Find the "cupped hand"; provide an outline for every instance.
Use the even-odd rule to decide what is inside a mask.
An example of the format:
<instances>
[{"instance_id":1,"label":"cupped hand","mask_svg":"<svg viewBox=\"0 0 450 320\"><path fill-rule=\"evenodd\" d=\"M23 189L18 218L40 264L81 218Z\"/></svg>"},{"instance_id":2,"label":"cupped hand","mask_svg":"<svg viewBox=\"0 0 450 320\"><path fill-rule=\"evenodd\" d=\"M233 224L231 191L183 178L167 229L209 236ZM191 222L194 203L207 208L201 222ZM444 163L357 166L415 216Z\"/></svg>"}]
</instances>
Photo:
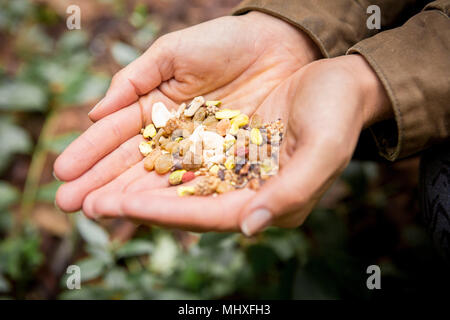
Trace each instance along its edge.
<instances>
[{"instance_id":1,"label":"cupped hand","mask_svg":"<svg viewBox=\"0 0 450 320\"><path fill-rule=\"evenodd\" d=\"M150 121L151 108L154 102L163 101L169 108L175 108L179 103L200 95L213 100L221 100L225 104L233 108L240 108L246 113L250 114L261 104L280 82L286 79L301 67L320 57L320 53L308 36L282 20L257 12L252 12L246 15L235 17L223 17L163 36L159 39L140 57L114 76L106 95L89 114L90 118L96 122L64 151L56 161L54 167L55 176L65 182L57 192L56 203L63 211L76 211L80 208L87 194L103 186L122 174L130 175L125 184L145 173L139 163L142 159L137 147L140 141L139 130ZM150 187L161 187L156 176ZM124 172L129 169L136 174Z\"/></svg>"},{"instance_id":2,"label":"cupped hand","mask_svg":"<svg viewBox=\"0 0 450 320\"><path fill-rule=\"evenodd\" d=\"M255 111L267 120L282 118L286 126L286 132L280 155L280 172L265 183L261 189L256 192L248 189L243 189L214 197L176 197L176 187L167 187L167 177L152 176L151 185L147 177L133 181L124 188L122 186L132 173L132 169L104 187L92 193L88 198L88 214L105 217L114 217L123 216L146 223L197 231L241 231L250 236L270 225L282 227L295 227L301 224L325 191L338 176L350 161L362 129L376 122L392 117L392 113L388 99L376 75L361 56L354 55L314 62L292 75L277 87L261 104ZM144 170L140 166L136 173Z\"/></svg>"}]
</instances>

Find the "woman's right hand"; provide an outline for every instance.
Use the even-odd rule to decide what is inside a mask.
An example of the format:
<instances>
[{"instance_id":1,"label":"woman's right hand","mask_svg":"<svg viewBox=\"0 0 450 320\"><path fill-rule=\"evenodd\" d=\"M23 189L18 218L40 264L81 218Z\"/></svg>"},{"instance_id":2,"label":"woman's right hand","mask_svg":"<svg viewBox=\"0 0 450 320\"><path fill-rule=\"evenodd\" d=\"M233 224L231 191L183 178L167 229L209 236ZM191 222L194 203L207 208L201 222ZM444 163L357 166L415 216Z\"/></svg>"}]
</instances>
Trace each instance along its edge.
<instances>
[{"instance_id":1,"label":"woman's right hand","mask_svg":"<svg viewBox=\"0 0 450 320\"><path fill-rule=\"evenodd\" d=\"M226 105L237 108L248 114L252 114L278 85L300 68L321 57L319 50L308 36L284 21L259 12L252 12L246 15L234 17L223 17L163 36L159 39L140 57L115 75L105 96L89 114L90 119L97 122L93 125L67 148L56 161L54 167L56 177L66 182L57 192L56 203L62 210L72 212L80 209L84 200L89 193L101 187L121 175L121 186L146 173L132 167L139 167L142 157L137 147L141 139L139 132L141 128L150 122L151 108L154 102L162 101L170 108L175 108L180 103L199 95L212 100L220 100ZM155 189L159 186L157 176L153 181Z\"/></svg>"}]
</instances>

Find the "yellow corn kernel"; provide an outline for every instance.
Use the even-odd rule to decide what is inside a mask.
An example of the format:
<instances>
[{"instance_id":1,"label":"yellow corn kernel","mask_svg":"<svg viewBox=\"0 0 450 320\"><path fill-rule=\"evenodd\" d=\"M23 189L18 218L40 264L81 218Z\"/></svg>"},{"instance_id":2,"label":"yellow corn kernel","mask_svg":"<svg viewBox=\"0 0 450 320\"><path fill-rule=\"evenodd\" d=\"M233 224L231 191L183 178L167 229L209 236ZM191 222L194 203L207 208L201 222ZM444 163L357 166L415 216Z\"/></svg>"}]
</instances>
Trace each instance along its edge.
<instances>
[{"instance_id":1,"label":"yellow corn kernel","mask_svg":"<svg viewBox=\"0 0 450 320\"><path fill-rule=\"evenodd\" d=\"M226 168L226 169L231 170L235 167L234 156L231 156L227 158L224 164Z\"/></svg>"},{"instance_id":2,"label":"yellow corn kernel","mask_svg":"<svg viewBox=\"0 0 450 320\"><path fill-rule=\"evenodd\" d=\"M193 195L195 192L195 187L193 186L180 186L179 188L178 186L177 192L178 196L182 197L185 196Z\"/></svg>"},{"instance_id":3,"label":"yellow corn kernel","mask_svg":"<svg viewBox=\"0 0 450 320\"><path fill-rule=\"evenodd\" d=\"M179 141L183 140L183 137L179 136L181 137L177 137L174 141L177 142L181 142Z\"/></svg>"},{"instance_id":4,"label":"yellow corn kernel","mask_svg":"<svg viewBox=\"0 0 450 320\"><path fill-rule=\"evenodd\" d=\"M222 109L224 110L220 110L214 114L217 119L230 119L235 117L239 115L240 114L240 110L232 109Z\"/></svg>"},{"instance_id":5,"label":"yellow corn kernel","mask_svg":"<svg viewBox=\"0 0 450 320\"><path fill-rule=\"evenodd\" d=\"M156 130L155 126L152 124L150 124L146 126L143 132L143 137L146 138L151 138L155 137L157 133Z\"/></svg>"},{"instance_id":6,"label":"yellow corn kernel","mask_svg":"<svg viewBox=\"0 0 450 320\"><path fill-rule=\"evenodd\" d=\"M139 145L139 149L141 153L143 156L147 156L153 149L153 141L141 141Z\"/></svg>"},{"instance_id":7,"label":"yellow corn kernel","mask_svg":"<svg viewBox=\"0 0 450 320\"><path fill-rule=\"evenodd\" d=\"M272 170L273 169L272 162L270 159L266 159L260 164L261 172L261 173L265 174L269 174Z\"/></svg>"},{"instance_id":8,"label":"yellow corn kernel","mask_svg":"<svg viewBox=\"0 0 450 320\"><path fill-rule=\"evenodd\" d=\"M231 123L231 124L235 123L241 127L242 127L248 124L249 122L249 117L245 114L240 114L232 118Z\"/></svg>"},{"instance_id":9,"label":"yellow corn kernel","mask_svg":"<svg viewBox=\"0 0 450 320\"><path fill-rule=\"evenodd\" d=\"M263 138L261 133L259 129L257 128L253 128L251 131L250 135L250 139L253 144L257 145L261 145Z\"/></svg>"},{"instance_id":10,"label":"yellow corn kernel","mask_svg":"<svg viewBox=\"0 0 450 320\"><path fill-rule=\"evenodd\" d=\"M216 175L218 173L219 169L220 169L218 165L213 165L209 170L209 172Z\"/></svg>"},{"instance_id":11,"label":"yellow corn kernel","mask_svg":"<svg viewBox=\"0 0 450 320\"><path fill-rule=\"evenodd\" d=\"M217 107L221 105L221 101L217 101L219 100L215 101L206 101L206 106L209 107L213 106L217 106Z\"/></svg>"},{"instance_id":12,"label":"yellow corn kernel","mask_svg":"<svg viewBox=\"0 0 450 320\"><path fill-rule=\"evenodd\" d=\"M187 170L175 170L177 171L173 171L169 176L169 183L172 185L177 185L181 183L182 181L182 177L186 171Z\"/></svg>"},{"instance_id":13,"label":"yellow corn kernel","mask_svg":"<svg viewBox=\"0 0 450 320\"><path fill-rule=\"evenodd\" d=\"M235 143L236 139L235 137L230 134L226 136L224 142L224 150L226 151Z\"/></svg>"}]
</instances>

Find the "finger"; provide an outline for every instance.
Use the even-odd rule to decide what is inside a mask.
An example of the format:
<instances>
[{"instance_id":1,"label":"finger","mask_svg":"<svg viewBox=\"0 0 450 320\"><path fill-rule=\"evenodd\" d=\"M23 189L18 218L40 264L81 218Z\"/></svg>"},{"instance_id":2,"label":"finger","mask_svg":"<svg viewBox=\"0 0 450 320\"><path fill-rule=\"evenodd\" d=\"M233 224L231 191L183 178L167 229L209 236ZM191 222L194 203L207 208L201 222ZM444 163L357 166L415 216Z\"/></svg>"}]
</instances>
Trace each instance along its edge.
<instances>
[{"instance_id":1,"label":"finger","mask_svg":"<svg viewBox=\"0 0 450 320\"><path fill-rule=\"evenodd\" d=\"M122 214L126 217L165 227L176 228L198 232L209 231L234 231L239 230L239 212L246 202L250 200L255 193L248 189L244 189L213 197L202 197L198 196L180 197L173 195L161 194L167 192L158 190L123 195L121 201ZM108 194L98 199L94 205L97 212L105 212L109 204L114 198L114 194Z\"/></svg>"},{"instance_id":2,"label":"finger","mask_svg":"<svg viewBox=\"0 0 450 320\"><path fill-rule=\"evenodd\" d=\"M177 104L163 94L157 88L148 94L140 98L139 102L106 117L100 121L94 124L65 150L55 162L54 168L55 174L60 180L69 181L78 177L82 174L99 160L109 153L122 143L137 134L144 125L151 122L151 110L154 103L158 102L162 102L170 109L175 109Z\"/></svg>"},{"instance_id":3,"label":"finger","mask_svg":"<svg viewBox=\"0 0 450 320\"><path fill-rule=\"evenodd\" d=\"M84 200L83 205L83 211L88 217L95 218L99 216L94 209L94 204L96 200L104 194L113 193L117 196L112 205L118 204L114 207L118 209L115 212L117 216L120 212L120 197L128 190L126 189L137 180L141 179L143 176L148 177L147 182L148 182L147 189L159 188L163 188L167 186L167 179L163 180L160 176L153 172L148 172L144 167L143 161L140 161L131 168L122 173L122 174L104 186L89 193Z\"/></svg>"},{"instance_id":4,"label":"finger","mask_svg":"<svg viewBox=\"0 0 450 320\"><path fill-rule=\"evenodd\" d=\"M137 103L108 116L94 124L86 130L83 134L70 144L67 148L56 160L54 166L55 175L62 181L69 181L77 178L117 147L138 133L142 126L142 121L141 110Z\"/></svg>"},{"instance_id":5,"label":"finger","mask_svg":"<svg viewBox=\"0 0 450 320\"><path fill-rule=\"evenodd\" d=\"M125 187L121 188L120 192L117 188L114 190L108 190L108 192L98 192L94 200L94 202L103 196L109 193L109 199L100 201L100 206L96 207L95 215L99 217L101 216L107 218L119 217L123 215L122 204L122 200L127 196L124 194L134 194L152 190L152 194L156 196L160 195L176 197L177 196L176 187L172 187L169 185L168 178L169 174L161 175L154 172L153 172L137 177ZM195 179L183 185L183 186L192 185L195 183ZM91 210L95 210L93 206Z\"/></svg>"},{"instance_id":6,"label":"finger","mask_svg":"<svg viewBox=\"0 0 450 320\"><path fill-rule=\"evenodd\" d=\"M297 150L286 165L280 171L278 175L273 177L265 183L252 200L242 211L240 217L240 226L243 233L250 236L273 224L279 225L289 221L289 226L297 226L303 223L306 216L318 200L320 196L343 168L346 161L340 161L339 150L334 150L323 144L316 144L310 143L302 146Z\"/></svg>"},{"instance_id":7,"label":"finger","mask_svg":"<svg viewBox=\"0 0 450 320\"><path fill-rule=\"evenodd\" d=\"M56 196L56 203L61 210L68 212L73 212L79 210L86 195L90 192L101 187L115 178L138 162L142 160L143 157L138 148L139 143L144 140L140 134L125 142L115 150L102 159L89 170L78 178L62 185L58 190Z\"/></svg>"},{"instance_id":8,"label":"finger","mask_svg":"<svg viewBox=\"0 0 450 320\"><path fill-rule=\"evenodd\" d=\"M172 76L172 50L171 45L172 41L166 41L164 36L155 42L145 53L114 75L109 88L105 96L90 112L89 116L92 121L96 121L138 100L139 96L146 94L160 85L162 81L169 80Z\"/></svg>"}]
</instances>

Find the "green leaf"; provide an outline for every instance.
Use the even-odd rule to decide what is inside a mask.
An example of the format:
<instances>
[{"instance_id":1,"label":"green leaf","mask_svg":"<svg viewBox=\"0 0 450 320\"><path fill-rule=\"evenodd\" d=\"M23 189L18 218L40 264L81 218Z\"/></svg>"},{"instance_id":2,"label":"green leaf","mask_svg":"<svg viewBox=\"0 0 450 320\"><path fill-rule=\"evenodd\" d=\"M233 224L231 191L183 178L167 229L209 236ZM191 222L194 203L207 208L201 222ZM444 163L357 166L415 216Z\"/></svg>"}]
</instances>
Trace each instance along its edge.
<instances>
[{"instance_id":1,"label":"green leaf","mask_svg":"<svg viewBox=\"0 0 450 320\"><path fill-rule=\"evenodd\" d=\"M17 111L45 111L47 107L47 92L39 85L23 81L16 80L11 82L0 84L0 110Z\"/></svg>"},{"instance_id":2,"label":"green leaf","mask_svg":"<svg viewBox=\"0 0 450 320\"><path fill-rule=\"evenodd\" d=\"M99 259L93 258L87 258L80 261L78 261L76 265L80 266L81 278L81 282L84 282L89 281L98 277L103 273L105 265L103 261Z\"/></svg>"},{"instance_id":3,"label":"green leaf","mask_svg":"<svg viewBox=\"0 0 450 320\"><path fill-rule=\"evenodd\" d=\"M135 49L127 44L126 44L122 42L117 42L113 44L112 49L111 48L113 57L116 61L118 63L122 66L125 66L134 60L139 56L139 52Z\"/></svg>"},{"instance_id":4,"label":"green leaf","mask_svg":"<svg viewBox=\"0 0 450 320\"><path fill-rule=\"evenodd\" d=\"M8 166L12 156L17 153L27 153L31 151L32 143L30 138L27 132L22 128L11 123L5 119L0 119L0 173Z\"/></svg>"},{"instance_id":5,"label":"green leaf","mask_svg":"<svg viewBox=\"0 0 450 320\"><path fill-rule=\"evenodd\" d=\"M73 98L76 103L82 104L90 102L97 99L105 94L109 84L109 80L107 77L97 76L90 76L85 80L75 93L76 93Z\"/></svg>"},{"instance_id":6,"label":"green leaf","mask_svg":"<svg viewBox=\"0 0 450 320\"><path fill-rule=\"evenodd\" d=\"M71 30L73 31L63 33L62 37L58 40L57 47L61 50L70 54L71 53L75 50L80 49L84 49L88 42L88 37L86 33L84 31L80 30Z\"/></svg>"},{"instance_id":7,"label":"green leaf","mask_svg":"<svg viewBox=\"0 0 450 320\"><path fill-rule=\"evenodd\" d=\"M106 248L109 244L109 239L108 235L105 230L96 223L91 220L87 219L83 214L78 214L76 218L76 224L79 232L83 239L89 244L95 246Z\"/></svg>"},{"instance_id":8,"label":"green leaf","mask_svg":"<svg viewBox=\"0 0 450 320\"><path fill-rule=\"evenodd\" d=\"M151 270L162 274L167 275L173 272L177 265L178 249L177 243L175 241L170 235L162 234L157 237L154 252L151 258Z\"/></svg>"},{"instance_id":9,"label":"green leaf","mask_svg":"<svg viewBox=\"0 0 450 320\"><path fill-rule=\"evenodd\" d=\"M53 203L55 199L55 195L58 188L61 186L63 182L60 182L55 180L47 184L40 186L37 193L37 198L36 196L37 201L49 203Z\"/></svg>"},{"instance_id":10,"label":"green leaf","mask_svg":"<svg viewBox=\"0 0 450 320\"><path fill-rule=\"evenodd\" d=\"M45 145L46 149L58 154L62 153L66 147L78 137L79 137L80 133L78 132L70 132L56 136L45 142Z\"/></svg>"},{"instance_id":11,"label":"green leaf","mask_svg":"<svg viewBox=\"0 0 450 320\"><path fill-rule=\"evenodd\" d=\"M138 256L144 255L152 253L154 246L152 242L146 240L140 239L135 239L129 241L121 247L116 251L116 256L119 258Z\"/></svg>"},{"instance_id":12,"label":"green leaf","mask_svg":"<svg viewBox=\"0 0 450 320\"><path fill-rule=\"evenodd\" d=\"M19 193L17 189L5 181L0 181L0 211L2 211L6 209L13 204L16 203L19 198Z\"/></svg>"},{"instance_id":13,"label":"green leaf","mask_svg":"<svg viewBox=\"0 0 450 320\"><path fill-rule=\"evenodd\" d=\"M105 280L106 288L113 290L130 290L132 286L132 284L128 278L127 273L121 268L115 268L111 270L105 275L104 281Z\"/></svg>"}]
</instances>

